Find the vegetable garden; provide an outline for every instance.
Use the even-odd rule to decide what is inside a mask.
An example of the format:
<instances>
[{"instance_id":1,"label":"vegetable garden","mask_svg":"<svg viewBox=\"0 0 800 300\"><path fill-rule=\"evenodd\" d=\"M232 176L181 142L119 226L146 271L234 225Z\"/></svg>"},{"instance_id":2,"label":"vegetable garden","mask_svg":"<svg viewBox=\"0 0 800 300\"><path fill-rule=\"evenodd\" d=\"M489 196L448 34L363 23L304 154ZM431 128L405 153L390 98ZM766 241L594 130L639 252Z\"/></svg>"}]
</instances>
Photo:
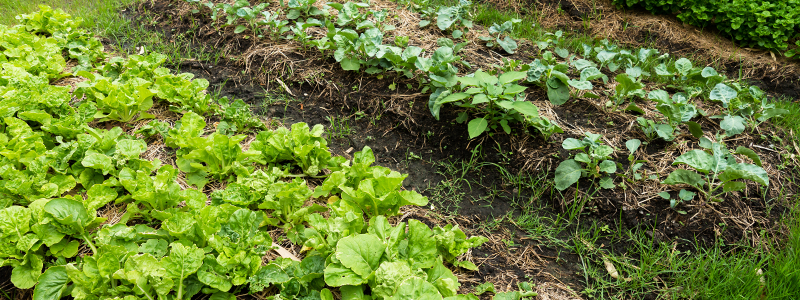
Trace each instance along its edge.
<instances>
[{"instance_id":1,"label":"vegetable garden","mask_svg":"<svg viewBox=\"0 0 800 300\"><path fill-rule=\"evenodd\" d=\"M475 17L486 3L409 0L360 2L159 0L136 3L120 12L127 25L158 33L166 44L182 40L198 57L158 51L159 44L126 39L120 29L100 39L81 26L82 20L46 6L17 17L18 26L0 26L0 283L5 299L40 299L463 299L699 298L738 295L746 299L789 299L799 295L800 233L795 227L798 142L791 124L798 111L790 99L768 85L739 78L728 68L673 54L656 47L629 47L608 39L575 37L567 30L540 28L526 39L518 35L534 25L522 14L491 21ZM734 20L741 32L761 32L756 21L716 17L726 11L712 9L709 17L687 22L709 21L747 47L754 44L792 56L794 13L775 14L788 22L775 44L764 43L766 34L745 38L726 30ZM644 1L648 10L689 16L682 5L663 7ZM791 10L792 1L762 10ZM734 7L710 2L703 7Z\"/></svg>"}]
</instances>

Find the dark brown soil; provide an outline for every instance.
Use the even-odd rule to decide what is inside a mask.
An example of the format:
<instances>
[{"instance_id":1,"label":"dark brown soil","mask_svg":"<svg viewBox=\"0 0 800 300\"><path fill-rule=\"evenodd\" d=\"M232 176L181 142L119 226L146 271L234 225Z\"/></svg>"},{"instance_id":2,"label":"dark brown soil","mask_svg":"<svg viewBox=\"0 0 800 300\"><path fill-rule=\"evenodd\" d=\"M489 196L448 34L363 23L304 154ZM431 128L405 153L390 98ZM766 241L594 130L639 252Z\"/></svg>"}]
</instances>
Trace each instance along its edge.
<instances>
[{"instance_id":1,"label":"dark brown soil","mask_svg":"<svg viewBox=\"0 0 800 300\"><path fill-rule=\"evenodd\" d=\"M719 238L730 244L751 236L750 231L775 229L784 209L779 198L768 204L768 199L776 196L772 190L766 192L767 198L751 185L749 192L732 195L722 203L703 203L696 201L681 207L687 214L682 214L671 208L667 199L640 196L649 189L660 189L656 181L644 182L642 187L596 191L589 180L579 182L580 190L573 187L561 193L551 186L557 164L571 155L559 145L567 137L582 138L574 133L557 134L547 142L533 128L513 127L514 136L500 133L469 140L466 125L454 122L459 112L451 108L442 110L441 121L434 120L427 108L428 96L406 86L417 82L394 78L379 79L359 73L342 71L331 57L290 49L285 52L287 61L308 60L302 64L291 65L296 74L325 74L322 78L303 79L301 75L283 77L288 91L270 77L249 66L258 66L284 74L287 63L265 55L251 61L243 55L260 46L254 39L244 39L228 30L218 30L207 16L191 16L179 0L153 0L126 9L125 14L135 22L151 19L155 13L162 22L149 27L167 34L184 33L193 28L195 45L225 47L227 56L216 63L188 59L172 68L209 80L212 90L220 90L220 95L243 99L262 117L279 120L286 124L301 122L331 126L331 119L348 119L350 133L329 140L332 153L349 158L365 146L372 147L378 164L409 174L403 186L433 198L432 189L443 180L452 180L455 174L440 174L439 162L468 162L475 151L481 152L480 161L501 166L510 174L531 174L548 177L545 193L539 198L532 198L533 190L521 190L505 181L500 169L488 163L467 174L465 179L474 184L463 188L467 198L458 204L457 214L450 215L426 208L414 210L409 216L430 223L456 223L473 235L488 235L491 241L471 252L472 260L479 264L478 272L460 272L465 292L481 282L492 281L503 291L521 281L531 281L540 285L554 284L580 292L585 286L580 257L546 240L531 239L528 233L506 221L487 231L487 224L505 216L518 216L531 207L545 207L536 213L554 219L579 204L572 200L590 194L594 195L583 207L577 221L555 238L569 240L577 227L596 222L614 228L646 232L655 241L673 241L681 251L713 245ZM636 126L630 127L630 116L618 113L607 113L586 99L578 99L552 109L564 123L602 133L610 140L645 139ZM672 144L657 140L645 145L640 154L649 162L645 169L656 173L659 160L676 158L684 150ZM753 136L729 142L729 147L757 145L768 149L772 141ZM626 253L630 245L623 241L600 239L599 243L619 253ZM765 164L777 166L782 163L781 152L758 151ZM293 93L295 101L265 102L265 95L286 94ZM561 1L562 8L574 17L587 13L568 1ZM545 95L538 87L530 87L529 99L542 102ZM514 58L528 60L536 53L524 46ZM677 49L679 53L691 46L665 41L665 50ZM708 130L720 128L711 119L697 120ZM776 85L764 84L765 88L777 93L787 80L779 80ZM614 160L627 164L623 145ZM779 178L773 182L794 190L794 185ZM647 38L662 44L663 39L652 33ZM0 282L7 282L7 273L0 269ZM748 222L749 226L738 224L736 217ZM693 138L683 137L683 141L694 144ZM792 84L790 92L797 93L797 86ZM117 45L132 48L138 45ZM395 82L396 90L388 89Z\"/></svg>"},{"instance_id":2,"label":"dark brown soil","mask_svg":"<svg viewBox=\"0 0 800 300\"><path fill-rule=\"evenodd\" d=\"M221 95L241 98L253 106L254 111L268 118L277 118L287 124L297 122L331 125L331 118L348 119L352 133L330 140L333 154L348 157L366 145L372 148L379 164L409 174L404 187L431 196L429 188L453 177L440 175L434 162L451 161L468 161L477 147L481 145L481 161L501 165L511 174L522 172L546 173L551 179L558 162L570 154L559 147L562 139L578 135L556 135L552 141L545 141L538 134L526 135L532 128L513 128L517 135L495 134L470 141L464 124L455 123L457 112L452 109L442 110L441 122L436 120L427 111L427 96L406 88L405 84L397 84L397 90L388 89L392 81L339 70L332 58L314 55L309 58L326 70L326 85L314 81L286 82L290 91L299 100L271 105L264 105L264 93L286 93L284 89L273 81L262 85L251 72L242 76L242 54L258 46L227 31L217 31L206 18L195 16L194 21L202 24L196 43L236 45L228 48L228 58L215 65L200 61L186 61L175 67L184 72L190 72L209 80L213 89L221 89ZM744 195L736 195L722 203L694 203L683 208L688 214L681 214L670 208L669 201L660 198L640 199L630 192L617 189L612 191L600 190L584 207L581 217L583 222L597 221L610 227L645 231L657 241L675 241L682 251L713 245L718 238L733 243L746 236L745 229L730 221L728 217L748 212L755 228L770 229L775 226L782 209L768 211L766 201L756 192ZM503 278L512 282L532 275L534 280L547 281L554 277L579 292L584 284L580 271L580 258L554 246L543 246L544 241L525 240L523 231L511 239L520 247L535 246L538 257L546 263L538 263L536 274L530 274L530 267L513 263L514 253L499 255L488 245L474 250L473 257L495 257L483 261L478 272L469 275L468 283ZM465 191L469 200L459 202L458 217L451 220L476 234L489 221L508 214L514 216L520 213L520 206L535 205L527 202L519 203L531 190L520 193L506 183L497 167L487 166L467 175L467 180L480 183ZM577 100L553 109L564 122L583 128L589 128L610 138L644 138L640 131L629 129L629 116L606 113L590 102ZM187 16L178 9L175 1L162 0L143 4L140 9L129 9L134 20L146 11L158 11L165 21L152 29L175 33L185 32L190 26ZM571 208L574 193L591 193L588 181L582 179L579 192L570 187L561 197L554 189L551 196L533 200L546 203L543 214L554 216ZM644 146L648 156L667 152L667 157L680 156L681 150L662 140ZM731 147L755 143L767 147L770 142L749 137L742 141L733 141ZM763 161L780 164L780 154L761 153ZM623 253L628 245L622 242L607 241L610 248ZM521 59L534 56L532 49L522 49L517 56ZM545 94L533 86L530 97L543 98ZM668 50L690 46L666 42ZM501 231L520 231L509 224L504 223ZM704 122L705 128L719 128L714 122ZM278 63L274 61L256 61L261 65ZM732 223L724 230L720 230L720 223ZM648 38L663 42L657 35ZM538 160L536 167L532 167L531 160ZM615 160L626 161L621 154ZM560 158L543 159L555 155Z\"/></svg>"}]
</instances>

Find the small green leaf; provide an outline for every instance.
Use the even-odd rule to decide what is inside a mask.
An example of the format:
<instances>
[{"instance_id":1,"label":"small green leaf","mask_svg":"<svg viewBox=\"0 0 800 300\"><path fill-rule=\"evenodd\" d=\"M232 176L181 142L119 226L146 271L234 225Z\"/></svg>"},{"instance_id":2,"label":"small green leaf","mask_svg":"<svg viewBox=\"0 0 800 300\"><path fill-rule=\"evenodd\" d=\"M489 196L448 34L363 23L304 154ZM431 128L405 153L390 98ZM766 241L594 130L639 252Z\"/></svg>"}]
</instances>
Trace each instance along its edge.
<instances>
[{"instance_id":1,"label":"small green leaf","mask_svg":"<svg viewBox=\"0 0 800 300\"><path fill-rule=\"evenodd\" d=\"M657 194L664 199L668 199L667 200L671 198L671 196L668 192L664 191L661 192Z\"/></svg>"},{"instance_id":2,"label":"small green leaf","mask_svg":"<svg viewBox=\"0 0 800 300\"><path fill-rule=\"evenodd\" d=\"M613 178L610 176L606 176L602 178L601 178L599 182L600 187L604 189L611 189L615 188L615 184L613 182Z\"/></svg>"},{"instance_id":3,"label":"small green leaf","mask_svg":"<svg viewBox=\"0 0 800 300\"><path fill-rule=\"evenodd\" d=\"M243 25L239 25L235 27L234 33L237 34L244 32L247 28L247 27Z\"/></svg>"},{"instance_id":4,"label":"small green leaf","mask_svg":"<svg viewBox=\"0 0 800 300\"><path fill-rule=\"evenodd\" d=\"M635 153L641 145L641 141L638 139L631 139L626 142L626 148L630 151L628 152L632 154Z\"/></svg>"},{"instance_id":5,"label":"small green leaf","mask_svg":"<svg viewBox=\"0 0 800 300\"><path fill-rule=\"evenodd\" d=\"M535 117L539 117L538 108L533 104L529 102L525 101L517 101L512 103L512 105L515 110L527 116Z\"/></svg>"},{"instance_id":6,"label":"small green leaf","mask_svg":"<svg viewBox=\"0 0 800 300\"><path fill-rule=\"evenodd\" d=\"M689 201L693 199L696 194L696 193L684 189L680 189L678 197L681 199L685 201Z\"/></svg>"},{"instance_id":7,"label":"small green leaf","mask_svg":"<svg viewBox=\"0 0 800 300\"><path fill-rule=\"evenodd\" d=\"M468 124L468 131L470 138L471 139L472 139L482 134L487 129L488 125L488 121L484 118L478 118L471 120Z\"/></svg>"},{"instance_id":8,"label":"small green leaf","mask_svg":"<svg viewBox=\"0 0 800 300\"><path fill-rule=\"evenodd\" d=\"M675 63L675 67L681 75L682 75L686 76L692 68L692 62L685 58L679 58Z\"/></svg>"},{"instance_id":9,"label":"small green leaf","mask_svg":"<svg viewBox=\"0 0 800 300\"><path fill-rule=\"evenodd\" d=\"M700 174L690 171L682 169L677 169L668 175L668 176L665 180L660 183L665 184L672 185L681 184L685 184L701 189L705 182L702 178Z\"/></svg>"},{"instance_id":10,"label":"small green leaf","mask_svg":"<svg viewBox=\"0 0 800 300\"><path fill-rule=\"evenodd\" d=\"M608 174L611 174L617 171L616 165L613 161L609 160L604 160L599 164L600 172L604 172Z\"/></svg>"},{"instance_id":11,"label":"small green leaf","mask_svg":"<svg viewBox=\"0 0 800 300\"><path fill-rule=\"evenodd\" d=\"M724 117L723 122L720 122L720 128L726 131L726 136L733 136L744 132L745 128L745 119L739 116L734 116L728 115Z\"/></svg>"},{"instance_id":12,"label":"small green leaf","mask_svg":"<svg viewBox=\"0 0 800 300\"><path fill-rule=\"evenodd\" d=\"M737 154L741 154L746 156L752 160L757 166L762 167L762 163L760 158L756 152L750 149L746 148L742 146L738 146L735 152Z\"/></svg>"},{"instance_id":13,"label":"small green leaf","mask_svg":"<svg viewBox=\"0 0 800 300\"><path fill-rule=\"evenodd\" d=\"M566 150L570 150L583 149L587 146L580 141L580 140L573 138L566 138L562 143L562 148Z\"/></svg>"},{"instance_id":14,"label":"small green leaf","mask_svg":"<svg viewBox=\"0 0 800 300\"><path fill-rule=\"evenodd\" d=\"M721 101L724 108L727 108L731 100L737 97L737 92L732 88L727 85L722 83L718 83L710 92L709 97L712 100Z\"/></svg>"},{"instance_id":15,"label":"small green leaf","mask_svg":"<svg viewBox=\"0 0 800 300\"><path fill-rule=\"evenodd\" d=\"M581 176L582 169L579 163L574 160L570 159L560 163L556 170L555 177L555 187L560 191L562 191L578 182Z\"/></svg>"},{"instance_id":16,"label":"small green leaf","mask_svg":"<svg viewBox=\"0 0 800 300\"><path fill-rule=\"evenodd\" d=\"M71 282L67 274L66 268L63 266L54 266L47 269L38 279L38 283L34 289L33 300L49 300L60 299L68 284Z\"/></svg>"},{"instance_id":17,"label":"small green leaf","mask_svg":"<svg viewBox=\"0 0 800 300\"><path fill-rule=\"evenodd\" d=\"M691 133L695 138L699 138L703 136L703 131L701 127L698 123L691 121L685 122L688 126Z\"/></svg>"},{"instance_id":18,"label":"small green leaf","mask_svg":"<svg viewBox=\"0 0 800 300\"><path fill-rule=\"evenodd\" d=\"M553 77L547 80L547 92L548 98L552 104L557 105L561 105L565 103L569 100L569 89L559 78Z\"/></svg>"}]
</instances>

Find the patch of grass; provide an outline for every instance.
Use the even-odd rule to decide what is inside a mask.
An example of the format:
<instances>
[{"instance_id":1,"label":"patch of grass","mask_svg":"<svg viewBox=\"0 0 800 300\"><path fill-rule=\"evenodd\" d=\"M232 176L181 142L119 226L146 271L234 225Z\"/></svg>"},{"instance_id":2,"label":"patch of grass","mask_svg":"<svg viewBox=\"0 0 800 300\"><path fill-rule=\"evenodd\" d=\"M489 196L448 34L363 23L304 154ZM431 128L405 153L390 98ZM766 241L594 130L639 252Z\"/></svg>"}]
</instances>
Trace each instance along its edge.
<instances>
[{"instance_id":1,"label":"patch of grass","mask_svg":"<svg viewBox=\"0 0 800 300\"><path fill-rule=\"evenodd\" d=\"M151 30L148 25L135 22L122 16L118 16L116 21L103 29L102 33L110 39L116 47L116 51L128 54L138 54L141 52L148 53L155 52L167 55L167 64L173 66L178 66L183 60L197 60L217 64L224 54L221 51L205 45L201 43L194 43L191 38L195 33L196 28L167 37L165 33Z\"/></svg>"},{"instance_id":2,"label":"patch of grass","mask_svg":"<svg viewBox=\"0 0 800 300\"><path fill-rule=\"evenodd\" d=\"M326 119L330 124L327 129L329 139L335 139L344 138L354 133L352 128L350 125L350 121L348 117L343 117L327 116Z\"/></svg>"},{"instance_id":3,"label":"patch of grass","mask_svg":"<svg viewBox=\"0 0 800 300\"><path fill-rule=\"evenodd\" d=\"M787 99L782 100L784 101L776 101L775 103L777 108L785 109L790 111L790 113L784 116L776 118L773 122L778 125L788 129L792 130L796 137L800 132L800 118L796 117L800 115L800 103L791 101Z\"/></svg>"},{"instance_id":4,"label":"patch of grass","mask_svg":"<svg viewBox=\"0 0 800 300\"><path fill-rule=\"evenodd\" d=\"M30 13L38 10L38 5L47 5L55 9L59 8L75 17L80 17L84 20L83 26L89 29L101 29L112 25L119 18L117 10L136 1L137 0L35 0L0 0L0 24L11 26L17 24L16 15Z\"/></svg>"}]
</instances>

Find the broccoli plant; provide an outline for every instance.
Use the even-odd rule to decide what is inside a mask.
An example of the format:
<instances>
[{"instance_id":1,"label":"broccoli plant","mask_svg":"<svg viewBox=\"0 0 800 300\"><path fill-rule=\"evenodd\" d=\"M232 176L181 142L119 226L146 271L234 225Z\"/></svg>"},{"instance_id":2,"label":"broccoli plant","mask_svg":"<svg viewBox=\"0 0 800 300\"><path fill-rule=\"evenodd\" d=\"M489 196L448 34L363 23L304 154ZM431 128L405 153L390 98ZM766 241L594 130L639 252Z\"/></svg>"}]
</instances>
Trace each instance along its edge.
<instances>
[{"instance_id":1,"label":"broccoli plant","mask_svg":"<svg viewBox=\"0 0 800 300\"><path fill-rule=\"evenodd\" d=\"M688 185L702 194L707 200L716 201L722 201L722 195L729 192L740 191L746 187L746 183L736 180L745 179L755 182L766 187L769 183L768 175L762 167L760 158L753 150L739 146L734 153L744 155L752 160L755 164L739 163L723 143L712 143L709 139L701 138L700 145L704 150L697 149L686 152L676 159L673 165L686 165L695 170L678 169L669 174L662 184L673 185Z\"/></svg>"},{"instance_id":2,"label":"broccoli plant","mask_svg":"<svg viewBox=\"0 0 800 300\"><path fill-rule=\"evenodd\" d=\"M562 147L567 150L581 150L582 152L577 154L571 159L561 162L556 170L555 177L555 186L560 192L577 183L580 178L585 177L592 179L601 178L600 185L602 188L609 189L614 188L613 178L608 176L615 173L617 169L616 163L610 159L614 151L612 147L601 144L600 139L603 135L586 132L586 136L581 140L573 138L569 138L563 141ZM585 164L585 167L581 167L581 163Z\"/></svg>"},{"instance_id":3,"label":"broccoli plant","mask_svg":"<svg viewBox=\"0 0 800 300\"><path fill-rule=\"evenodd\" d=\"M487 43L486 45L491 48L496 46L500 46L503 50L510 54L514 54L518 46L516 42L510 35L512 31L514 24L522 22L521 20L516 18L505 22L501 26L495 23L488 29L489 33L493 35L492 37L478 37Z\"/></svg>"},{"instance_id":4,"label":"broccoli plant","mask_svg":"<svg viewBox=\"0 0 800 300\"><path fill-rule=\"evenodd\" d=\"M461 26L467 29L471 29L473 26L472 17L469 11L472 5L471 0L460 0L457 6L448 6L440 7L437 13L437 25L440 30L445 31L451 30L453 28ZM462 30L456 29L452 31L453 38L460 38L463 34Z\"/></svg>"}]
</instances>

